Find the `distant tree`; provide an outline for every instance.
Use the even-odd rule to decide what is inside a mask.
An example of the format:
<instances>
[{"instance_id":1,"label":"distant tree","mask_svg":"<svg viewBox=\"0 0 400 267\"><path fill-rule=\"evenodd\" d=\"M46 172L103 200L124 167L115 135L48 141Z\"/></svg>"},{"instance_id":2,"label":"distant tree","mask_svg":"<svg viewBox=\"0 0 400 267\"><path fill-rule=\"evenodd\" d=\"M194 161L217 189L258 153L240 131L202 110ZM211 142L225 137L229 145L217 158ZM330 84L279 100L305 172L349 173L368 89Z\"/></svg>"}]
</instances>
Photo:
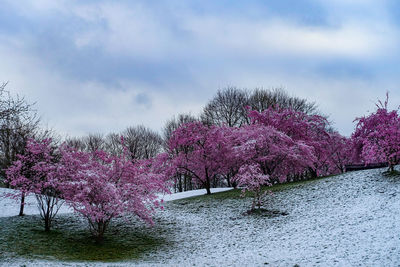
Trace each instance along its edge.
<instances>
[{"instance_id":1,"label":"distant tree","mask_svg":"<svg viewBox=\"0 0 400 267\"><path fill-rule=\"evenodd\" d=\"M94 133L90 133L90 134L86 136L82 139L85 146L85 150L89 152L94 152L100 150L104 150L106 143L104 138L102 134Z\"/></svg>"},{"instance_id":2,"label":"distant tree","mask_svg":"<svg viewBox=\"0 0 400 267\"><path fill-rule=\"evenodd\" d=\"M62 196L59 182L56 174L56 165L58 158L55 153L55 149L52 145L50 139L45 139L41 141L37 141L33 139L29 139L26 146L26 152L22 155L17 155L18 160L15 161L7 170L7 180L12 187L18 189L23 196L30 194L34 194L37 200L39 211L42 218L45 224L45 231L49 231L51 227L52 222L63 202L60 198Z\"/></svg>"},{"instance_id":3,"label":"distant tree","mask_svg":"<svg viewBox=\"0 0 400 267\"><path fill-rule=\"evenodd\" d=\"M70 147L74 148L80 151L85 151L86 149L86 145L84 139L85 138L73 137L72 138L68 138L65 140L65 144Z\"/></svg>"},{"instance_id":4,"label":"distant tree","mask_svg":"<svg viewBox=\"0 0 400 267\"><path fill-rule=\"evenodd\" d=\"M394 171L394 166L400 163L400 117L397 110L389 111L387 106L389 97L387 93L386 100L383 104L380 100L377 105L376 103L377 110L369 115L356 119L357 123L355 131L352 135L353 142L360 145L359 147L362 157L366 163L372 163L382 161L387 162L389 167L389 171Z\"/></svg>"},{"instance_id":5,"label":"distant tree","mask_svg":"<svg viewBox=\"0 0 400 267\"><path fill-rule=\"evenodd\" d=\"M175 116L171 119L166 122L163 128L163 134L164 146L167 151L168 149L168 143L174 131L178 129L181 125L191 122L194 122L199 120L194 116L190 114L180 114L177 116Z\"/></svg>"},{"instance_id":6,"label":"distant tree","mask_svg":"<svg viewBox=\"0 0 400 267\"><path fill-rule=\"evenodd\" d=\"M245 189L253 192L255 196L252 206L252 209L262 204L261 197L262 199L261 187L265 185L271 185L277 182L285 182L289 174L304 171L307 167L311 166L315 160L312 147L308 146L302 141L298 141L294 140L284 133L277 130L273 127L260 124L252 124L254 125L244 126L236 133L241 141L233 150L236 155L244 162L235 178L239 185L246 186Z\"/></svg>"},{"instance_id":7,"label":"distant tree","mask_svg":"<svg viewBox=\"0 0 400 267\"><path fill-rule=\"evenodd\" d=\"M177 153L172 154L173 160L172 162L178 171L184 171L190 173L195 181L206 189L207 194L211 194L211 181L219 175L226 172L226 156L228 153L228 140L219 126L207 126L200 122L191 122L182 125L175 131L173 133L169 141L169 150Z\"/></svg>"},{"instance_id":8,"label":"distant tree","mask_svg":"<svg viewBox=\"0 0 400 267\"><path fill-rule=\"evenodd\" d=\"M181 151L188 151L189 146L184 146L182 145L171 150L169 146L169 141L174 131L178 129L182 125L186 123L198 121L198 119L190 114L180 114L174 117L165 123L163 130L163 145L164 151L168 152L171 156L177 154ZM189 172L179 169L171 176L174 180L174 186L176 191L180 192L190 190L192 190L194 187L192 176Z\"/></svg>"},{"instance_id":9,"label":"distant tree","mask_svg":"<svg viewBox=\"0 0 400 267\"><path fill-rule=\"evenodd\" d=\"M328 150L330 155L331 165L332 170L331 173L336 173L338 172L343 173L345 170L345 165L352 163L353 147L352 140L339 134L338 132L331 132L328 145Z\"/></svg>"},{"instance_id":10,"label":"distant tree","mask_svg":"<svg viewBox=\"0 0 400 267\"><path fill-rule=\"evenodd\" d=\"M124 140L124 144L127 148L131 156L132 160L147 159L154 157L161 152L162 148L163 141L160 135L156 132L144 126L140 125L135 127L129 127L121 134Z\"/></svg>"},{"instance_id":11,"label":"distant tree","mask_svg":"<svg viewBox=\"0 0 400 267\"><path fill-rule=\"evenodd\" d=\"M318 113L317 106L314 102L310 102L305 99L299 98L294 96L290 96L287 92L280 88L270 90L257 88L258 89L253 90L249 97L249 106L254 110L261 112L269 108L278 107L282 109L291 109L295 111L302 112L308 114L313 114Z\"/></svg>"},{"instance_id":12,"label":"distant tree","mask_svg":"<svg viewBox=\"0 0 400 267\"><path fill-rule=\"evenodd\" d=\"M105 151L113 155L119 155L123 154L123 152L124 148L122 142L121 144L121 139L122 135L117 133L109 133L105 138Z\"/></svg>"},{"instance_id":13,"label":"distant tree","mask_svg":"<svg viewBox=\"0 0 400 267\"><path fill-rule=\"evenodd\" d=\"M18 96L14 97L6 90L7 83L3 83L0 87L0 176L3 178L1 182L5 182L6 187L10 186L4 179L6 175L5 170L16 160L18 154L23 154L28 139L33 137L38 133L39 127L39 119L36 112L33 108L33 104L29 104L25 99Z\"/></svg>"},{"instance_id":14,"label":"distant tree","mask_svg":"<svg viewBox=\"0 0 400 267\"><path fill-rule=\"evenodd\" d=\"M209 101L203 110L201 115L201 119L204 123L208 124L219 125L225 125L231 127L236 126L240 127L240 126L249 122L246 108L249 104L248 91L244 90L234 87L228 87L218 91L214 97Z\"/></svg>"},{"instance_id":15,"label":"distant tree","mask_svg":"<svg viewBox=\"0 0 400 267\"><path fill-rule=\"evenodd\" d=\"M315 177L321 174L325 174L326 166L328 159L328 154L327 147L329 135L327 131L329 127L329 122L325 117L318 115L309 115L301 111L296 111L292 109L270 107L262 112L259 112L255 110L250 110L249 115L253 123L260 124L273 127L277 130L284 133L295 141L302 141L307 145L312 147L315 158L314 164L309 169L312 177Z\"/></svg>"}]
</instances>

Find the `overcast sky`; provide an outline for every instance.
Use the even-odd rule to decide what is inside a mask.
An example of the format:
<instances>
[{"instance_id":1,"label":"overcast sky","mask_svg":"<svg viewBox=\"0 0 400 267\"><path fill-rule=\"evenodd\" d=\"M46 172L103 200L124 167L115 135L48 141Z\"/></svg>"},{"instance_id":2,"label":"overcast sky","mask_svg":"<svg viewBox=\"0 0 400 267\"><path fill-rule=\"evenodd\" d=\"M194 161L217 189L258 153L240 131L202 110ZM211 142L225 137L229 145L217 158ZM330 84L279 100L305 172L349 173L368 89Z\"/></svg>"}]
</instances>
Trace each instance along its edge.
<instances>
[{"instance_id":1,"label":"overcast sky","mask_svg":"<svg viewBox=\"0 0 400 267\"><path fill-rule=\"evenodd\" d=\"M396 108L400 103L400 2L380 0L313 0L240 1L172 0L156 1L34 0L28 1L0 0L0 82L9 81L8 90L26 97L27 101L34 102L45 124L64 135L77 136L93 132L107 133L121 130L130 125L142 124L159 131L166 120L181 112L199 113L204 105L218 90L227 86L235 86L249 88L262 87L266 88L283 87L291 94L317 102L321 110L335 122L334 126L343 134L349 135L354 127L353 119L373 110L377 99L384 99L386 90L390 92L390 108Z\"/></svg>"}]
</instances>

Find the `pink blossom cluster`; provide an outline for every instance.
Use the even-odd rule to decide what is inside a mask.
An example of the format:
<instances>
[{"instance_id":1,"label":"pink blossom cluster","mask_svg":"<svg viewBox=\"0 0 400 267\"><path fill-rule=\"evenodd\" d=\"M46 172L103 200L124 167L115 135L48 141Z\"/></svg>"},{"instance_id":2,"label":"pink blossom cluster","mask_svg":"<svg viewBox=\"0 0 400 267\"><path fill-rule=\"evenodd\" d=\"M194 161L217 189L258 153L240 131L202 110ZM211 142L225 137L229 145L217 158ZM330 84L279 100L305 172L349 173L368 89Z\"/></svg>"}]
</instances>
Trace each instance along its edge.
<instances>
[{"instance_id":1,"label":"pink blossom cluster","mask_svg":"<svg viewBox=\"0 0 400 267\"><path fill-rule=\"evenodd\" d=\"M302 112L274 107L261 112L249 110L251 124L235 127L208 125L201 122L192 122L184 124L173 133L169 141L169 152L171 163L176 173L183 172L189 173L194 179L210 193L210 184L213 179L227 177L228 173L238 185L256 193L255 203L260 203L260 199L262 186L285 181L297 177L325 175L342 171L344 166L349 160L348 139L333 131L329 131L329 123L324 117L316 115L308 115Z\"/></svg>"},{"instance_id":2,"label":"pink blossom cluster","mask_svg":"<svg viewBox=\"0 0 400 267\"><path fill-rule=\"evenodd\" d=\"M358 160L364 161L365 163L388 162L389 170L393 171L395 165L399 164L400 160L400 117L397 110L388 111L388 93L386 100L383 104L380 100L376 106L377 110L367 116L356 119L357 125L352 137L356 151L356 156L358 156Z\"/></svg>"},{"instance_id":3,"label":"pink blossom cluster","mask_svg":"<svg viewBox=\"0 0 400 267\"><path fill-rule=\"evenodd\" d=\"M151 224L153 223L151 216L155 208L160 206L156 193L168 191L166 181L167 160L164 153L154 158L143 160L132 161L126 153L117 156L109 154L103 151L84 152L62 145L57 150L51 146L51 140L46 139L42 141L29 140L26 151L26 155L20 155L18 160L7 170L9 182L15 188L20 190L26 194L33 193L39 198L43 196L54 199L62 199L78 213L87 219L94 236L101 240L110 221L114 218L130 214L134 214ZM50 210L54 207L45 204L44 210ZM54 216L57 212L49 211Z\"/></svg>"}]
</instances>

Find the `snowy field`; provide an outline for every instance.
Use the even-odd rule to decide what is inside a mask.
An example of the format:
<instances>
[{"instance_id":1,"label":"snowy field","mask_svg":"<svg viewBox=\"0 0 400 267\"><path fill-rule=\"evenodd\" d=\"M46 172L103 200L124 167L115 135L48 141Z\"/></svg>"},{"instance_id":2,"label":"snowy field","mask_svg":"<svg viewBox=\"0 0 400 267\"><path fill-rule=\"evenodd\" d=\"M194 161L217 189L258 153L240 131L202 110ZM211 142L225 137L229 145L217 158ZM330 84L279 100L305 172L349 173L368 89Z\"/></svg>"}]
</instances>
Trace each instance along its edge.
<instances>
[{"instance_id":1,"label":"snowy field","mask_svg":"<svg viewBox=\"0 0 400 267\"><path fill-rule=\"evenodd\" d=\"M350 173L300 184L268 196L266 208L270 211L262 214L244 215L252 199L217 199L208 197L176 200L165 204L165 210L156 214L156 225L151 231L168 241L168 244L143 255L140 260L114 263L96 263L102 266L126 266L131 265L156 266L160 265L181 266L259 266L268 264L270 266L319 266L400 266L400 176L388 177L381 175L383 169L377 169ZM59 262L39 260L28 260L11 258L3 261L4 266L25 264L54 266L57 262L59 266L93 266L94 262ZM0 204L2 215L4 204Z\"/></svg>"},{"instance_id":2,"label":"snowy field","mask_svg":"<svg viewBox=\"0 0 400 267\"><path fill-rule=\"evenodd\" d=\"M4 188L0 188L0 217L5 217L14 216L18 215L19 211L19 202L13 199L6 197L6 194L14 192L14 190ZM169 201L198 196L206 194L205 188L201 190L195 190L184 192L159 196L160 199L166 202ZM34 195L29 195L26 199L26 204L24 208L24 215L32 215L39 214L36 202ZM74 210L65 205L62 205L58 213L59 214L72 213ZM211 191L213 193L221 192L230 190L233 188L212 188Z\"/></svg>"}]
</instances>

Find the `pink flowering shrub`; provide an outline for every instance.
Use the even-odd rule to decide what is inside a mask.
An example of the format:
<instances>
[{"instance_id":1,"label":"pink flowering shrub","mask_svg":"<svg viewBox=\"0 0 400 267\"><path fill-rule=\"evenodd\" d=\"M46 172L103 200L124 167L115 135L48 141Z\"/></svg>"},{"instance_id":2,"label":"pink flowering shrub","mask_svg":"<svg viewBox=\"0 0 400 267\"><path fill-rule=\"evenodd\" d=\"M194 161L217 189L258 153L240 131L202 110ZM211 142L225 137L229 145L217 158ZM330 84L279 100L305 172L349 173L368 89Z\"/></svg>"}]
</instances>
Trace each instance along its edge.
<instances>
[{"instance_id":1,"label":"pink flowering shrub","mask_svg":"<svg viewBox=\"0 0 400 267\"><path fill-rule=\"evenodd\" d=\"M8 181L11 186L18 189L23 198L29 194L34 194L37 200L40 214L45 224L45 231L49 231L51 227L52 222L63 202L62 198L62 189L59 183L56 173L57 157L51 143L51 139L45 139L41 141L30 139L27 143L25 155L17 155L18 159L6 171Z\"/></svg>"},{"instance_id":2,"label":"pink flowering shrub","mask_svg":"<svg viewBox=\"0 0 400 267\"><path fill-rule=\"evenodd\" d=\"M98 242L102 242L105 231L113 218L120 217L130 214L136 215L145 221L151 224L153 223L151 216L155 208L160 206L156 193L161 192L168 192L165 182L165 175L158 165L166 163L158 158L146 160L138 160L133 163L127 155L114 156L102 151L98 151L91 153L77 151L67 147L63 147L61 151L62 158L57 172L62 181L63 194L68 204L79 214L88 220L90 230Z\"/></svg>"},{"instance_id":3,"label":"pink flowering shrub","mask_svg":"<svg viewBox=\"0 0 400 267\"><path fill-rule=\"evenodd\" d=\"M239 170L238 174L235 178L238 184L238 186L243 187L242 196L244 196L247 191L252 192L254 196L252 201L251 210L254 210L256 206L259 208L263 205L263 198L267 191L263 191L262 188L264 186L271 186L270 179L269 175L263 173L260 169L259 165L256 164L252 165L243 165Z\"/></svg>"},{"instance_id":4,"label":"pink flowering shrub","mask_svg":"<svg viewBox=\"0 0 400 267\"><path fill-rule=\"evenodd\" d=\"M56 156L55 149L51 145L51 140L47 139L41 141L29 140L27 145L26 154L18 155L18 159L7 171L7 178L10 184L25 196L32 193L36 196L41 217L45 220L45 230L49 232L52 221L61 205L65 201L79 214L88 219L90 231L100 243L111 219L130 214L134 214L149 223L153 223L151 216L155 207L161 206L156 195L160 192L168 192L166 181L166 170L170 170L167 154L161 154L154 158L132 162L126 153L119 156L111 155L103 151L98 151L91 153L78 151L64 145L60 147Z\"/></svg>"}]
</instances>

